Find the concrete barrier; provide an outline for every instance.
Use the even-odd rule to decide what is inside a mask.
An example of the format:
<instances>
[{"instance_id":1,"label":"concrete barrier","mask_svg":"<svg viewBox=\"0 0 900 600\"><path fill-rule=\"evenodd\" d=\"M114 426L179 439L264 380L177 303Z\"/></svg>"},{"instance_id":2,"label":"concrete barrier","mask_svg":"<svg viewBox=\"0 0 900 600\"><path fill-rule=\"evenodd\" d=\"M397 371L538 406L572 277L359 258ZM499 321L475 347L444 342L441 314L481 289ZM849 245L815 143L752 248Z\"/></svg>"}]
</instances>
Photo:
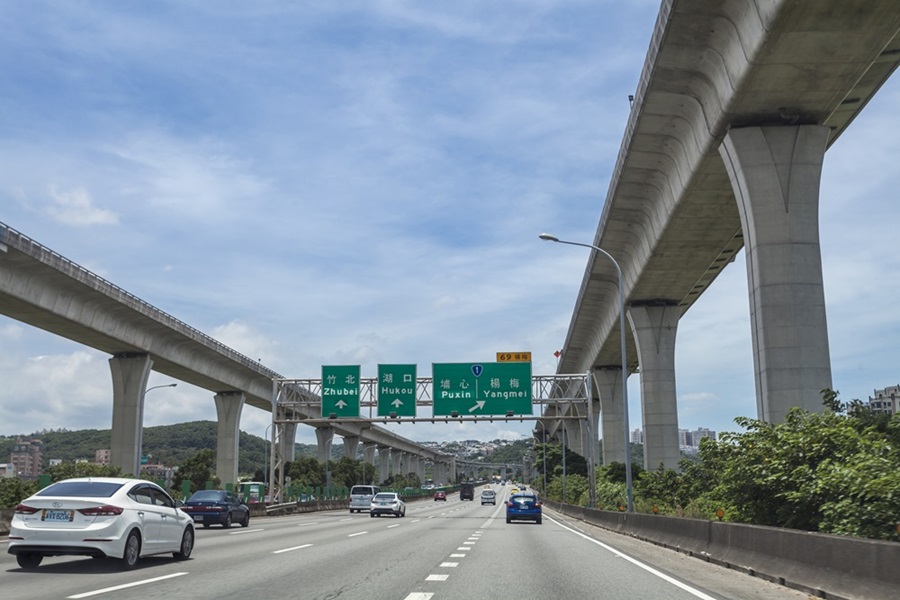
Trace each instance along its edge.
<instances>
[{"instance_id":1,"label":"concrete barrier","mask_svg":"<svg viewBox=\"0 0 900 600\"><path fill-rule=\"evenodd\" d=\"M626 513L583 508L544 500L544 505L563 514L618 533L646 541L796 589L817 597L845 600L867 599L880 600L900 597L900 543L822 534L779 528L635 513Z\"/></svg>"}]
</instances>

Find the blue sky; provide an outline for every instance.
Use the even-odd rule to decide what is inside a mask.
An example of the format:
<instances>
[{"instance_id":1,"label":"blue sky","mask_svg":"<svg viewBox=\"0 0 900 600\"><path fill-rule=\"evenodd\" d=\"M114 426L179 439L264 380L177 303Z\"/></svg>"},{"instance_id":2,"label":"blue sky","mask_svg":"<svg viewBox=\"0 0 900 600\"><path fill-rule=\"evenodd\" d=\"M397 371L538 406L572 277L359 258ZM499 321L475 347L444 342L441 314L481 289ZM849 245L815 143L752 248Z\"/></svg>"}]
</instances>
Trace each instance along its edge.
<instances>
[{"instance_id":1,"label":"blue sky","mask_svg":"<svg viewBox=\"0 0 900 600\"><path fill-rule=\"evenodd\" d=\"M541 231L584 242L592 241L657 12L659 1L372 2L36 2L0 3L0 221L287 377L319 377L322 364L360 364L363 376L375 376L378 363L415 364L427 376L433 363L491 361L498 351L532 351L535 373L553 374L582 278L588 251L538 241ZM834 385L844 399L865 398L875 389L898 384L900 268L897 247L900 131L900 83L891 80L826 156L820 215ZM0 316L0 434L28 433L45 428L110 428L112 385L106 355ZM680 428L735 429L734 416L755 416L746 276L742 253L679 324L676 360ZM211 393L183 384L147 394L146 426L216 418ZM516 438L531 431L530 423L405 425L397 433L416 440ZM241 429L262 436L270 415L246 406ZM632 426L640 427L639 377L629 379ZM313 430L301 427L297 441L313 443ZM174 381L153 373L149 386Z\"/></svg>"}]
</instances>

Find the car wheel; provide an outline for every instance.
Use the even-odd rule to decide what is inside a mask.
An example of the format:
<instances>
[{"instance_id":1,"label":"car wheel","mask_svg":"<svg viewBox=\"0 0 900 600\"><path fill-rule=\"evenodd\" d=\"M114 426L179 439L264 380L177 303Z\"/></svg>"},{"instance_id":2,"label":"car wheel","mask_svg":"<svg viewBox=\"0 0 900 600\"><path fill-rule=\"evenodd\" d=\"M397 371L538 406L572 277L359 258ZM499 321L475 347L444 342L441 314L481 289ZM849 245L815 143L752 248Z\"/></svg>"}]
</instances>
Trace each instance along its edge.
<instances>
[{"instance_id":1,"label":"car wheel","mask_svg":"<svg viewBox=\"0 0 900 600\"><path fill-rule=\"evenodd\" d=\"M247 511L244 518L241 522L240 525L245 528L249 526L250 522L250 513L251 512Z\"/></svg>"},{"instance_id":2,"label":"car wheel","mask_svg":"<svg viewBox=\"0 0 900 600\"><path fill-rule=\"evenodd\" d=\"M42 561L43 557L42 555L32 552L24 552L16 554L17 564L24 569L30 569L37 568Z\"/></svg>"},{"instance_id":3,"label":"car wheel","mask_svg":"<svg viewBox=\"0 0 900 600\"><path fill-rule=\"evenodd\" d=\"M183 533L179 552L172 553L176 560L186 560L190 558L194 544L194 531L192 527L187 527Z\"/></svg>"},{"instance_id":4,"label":"car wheel","mask_svg":"<svg viewBox=\"0 0 900 600\"><path fill-rule=\"evenodd\" d=\"M539 525L542 524L542 520L540 517L536 519L536 523Z\"/></svg>"},{"instance_id":5,"label":"car wheel","mask_svg":"<svg viewBox=\"0 0 900 600\"><path fill-rule=\"evenodd\" d=\"M203 523L203 528L208 528L211 526L207 523Z\"/></svg>"},{"instance_id":6,"label":"car wheel","mask_svg":"<svg viewBox=\"0 0 900 600\"><path fill-rule=\"evenodd\" d=\"M141 543L139 534L137 530L133 530L129 534L126 540L123 556L123 568L126 570L130 570L136 567L140 554Z\"/></svg>"},{"instance_id":7,"label":"car wheel","mask_svg":"<svg viewBox=\"0 0 900 600\"><path fill-rule=\"evenodd\" d=\"M376 515L374 513L370 513L370 517L374 518Z\"/></svg>"},{"instance_id":8,"label":"car wheel","mask_svg":"<svg viewBox=\"0 0 900 600\"><path fill-rule=\"evenodd\" d=\"M232 516L229 512L226 516L225 520L222 524L223 528L230 528L232 525Z\"/></svg>"},{"instance_id":9,"label":"car wheel","mask_svg":"<svg viewBox=\"0 0 900 600\"><path fill-rule=\"evenodd\" d=\"M511 523L511 520L508 516L506 519L506 523L508 524Z\"/></svg>"}]
</instances>

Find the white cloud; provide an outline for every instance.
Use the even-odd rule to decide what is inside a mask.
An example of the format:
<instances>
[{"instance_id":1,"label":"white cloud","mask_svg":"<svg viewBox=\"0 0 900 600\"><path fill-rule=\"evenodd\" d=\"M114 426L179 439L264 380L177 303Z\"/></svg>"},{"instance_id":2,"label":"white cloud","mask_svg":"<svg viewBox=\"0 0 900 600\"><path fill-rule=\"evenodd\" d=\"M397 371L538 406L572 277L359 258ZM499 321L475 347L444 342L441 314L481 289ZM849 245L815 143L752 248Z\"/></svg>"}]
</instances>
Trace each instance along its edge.
<instances>
[{"instance_id":1,"label":"white cloud","mask_svg":"<svg viewBox=\"0 0 900 600\"><path fill-rule=\"evenodd\" d=\"M118 221L116 214L112 211L95 207L88 191L84 189L58 190L55 186L51 186L49 193L51 201L44 209L44 213L51 218L65 224L81 227L93 225L115 225Z\"/></svg>"}]
</instances>

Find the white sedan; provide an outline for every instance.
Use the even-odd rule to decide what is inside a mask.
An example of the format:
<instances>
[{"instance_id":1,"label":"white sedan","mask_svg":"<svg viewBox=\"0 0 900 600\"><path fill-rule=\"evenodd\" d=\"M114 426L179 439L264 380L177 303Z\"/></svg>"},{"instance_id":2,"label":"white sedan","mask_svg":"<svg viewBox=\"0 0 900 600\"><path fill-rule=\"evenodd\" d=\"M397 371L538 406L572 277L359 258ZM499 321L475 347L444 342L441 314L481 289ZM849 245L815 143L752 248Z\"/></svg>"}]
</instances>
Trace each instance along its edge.
<instances>
[{"instance_id":1,"label":"white sedan","mask_svg":"<svg viewBox=\"0 0 900 600\"><path fill-rule=\"evenodd\" d=\"M389 492L382 492L375 495L372 499L370 507L370 517L380 516L382 514L391 514L397 517L404 517L406 512L406 504L397 493Z\"/></svg>"},{"instance_id":2,"label":"white sedan","mask_svg":"<svg viewBox=\"0 0 900 600\"><path fill-rule=\"evenodd\" d=\"M178 561L190 558L195 542L192 518L182 511L168 493L154 483L140 479L95 477L70 479L54 483L21 502L15 509L8 540L8 553L16 555L19 566L26 569L38 567L45 556L81 555L122 559L124 569L134 568L140 557L171 552Z\"/></svg>"}]
</instances>

